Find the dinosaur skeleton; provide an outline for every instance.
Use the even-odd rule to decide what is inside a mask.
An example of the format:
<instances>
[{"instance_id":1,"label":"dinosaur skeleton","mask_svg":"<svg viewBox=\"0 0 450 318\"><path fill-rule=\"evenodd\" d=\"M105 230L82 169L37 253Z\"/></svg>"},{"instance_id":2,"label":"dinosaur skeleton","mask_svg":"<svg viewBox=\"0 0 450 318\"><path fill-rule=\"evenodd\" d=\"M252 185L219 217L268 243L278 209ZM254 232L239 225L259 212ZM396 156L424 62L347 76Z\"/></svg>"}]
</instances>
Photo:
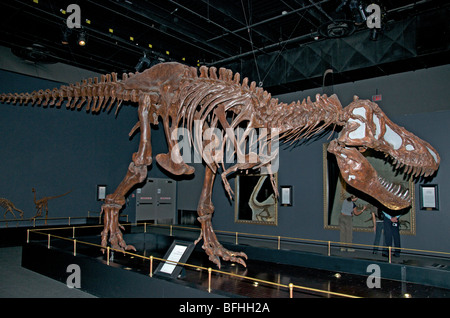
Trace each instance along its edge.
<instances>
[{"instance_id":1,"label":"dinosaur skeleton","mask_svg":"<svg viewBox=\"0 0 450 318\"><path fill-rule=\"evenodd\" d=\"M177 63L160 63L140 73L123 75L120 81L114 73L67 86L29 93L1 94L0 101L26 103L31 101L40 105L59 107L67 99L66 107L81 109L86 102L86 110L96 113L104 110L109 111L117 100L117 110L123 101L137 102L139 120L131 130L130 135L140 128L140 140L138 152L134 153L126 175L115 191L107 196L102 209L104 213L104 228L102 232L102 247L106 249L108 237L112 247L116 249L135 249L124 241L117 216L125 202L125 197L134 185L145 180L147 176L147 166L152 163L151 132L150 124L156 124L162 119L169 150L167 154L158 154L155 158L161 167L176 175L191 175L196 170L186 163L178 150L178 140L171 138L183 127L191 134L189 140L203 146L202 157L206 164L204 181L197 209L201 226L201 234L198 241L203 238L203 248L211 261L220 267L221 259L239 263L245 266L245 253L228 251L219 243L212 227L211 220L214 208L211 198L215 176L222 164L216 159L223 155L224 139L231 140L236 152L242 155L238 146L249 141L250 130L265 128L268 132L267 141L273 138L270 132L276 129L280 138L291 142L317 134L331 126L343 126L338 138L330 143L328 151L336 155L340 170L347 183L373 197L390 209L403 209L411 204L411 196L402 189L397 189L378 178L376 171L360 153L369 147L392 157L396 166L415 176L430 176L438 169L440 161L437 151L430 145L403 128L393 124L375 103L357 98L348 106L343 109L336 95L317 95L314 102L309 98L301 102L281 103L253 82L249 84L248 78L240 79L240 74L226 69L207 68L203 66L198 69ZM266 168L273 181L270 158L277 154L277 149L272 149L267 156L251 152L243 155L246 160L224 170L221 176L228 194L233 194L225 176L238 170ZM245 126L244 133L238 138L226 132ZM222 139L216 134L206 139L205 135L211 127L220 131ZM271 182L277 195L276 184Z\"/></svg>"},{"instance_id":2,"label":"dinosaur skeleton","mask_svg":"<svg viewBox=\"0 0 450 318\"><path fill-rule=\"evenodd\" d=\"M15 207L15 205L9 200L5 198L0 198L0 208L1 206L4 210L5 208L4 219L9 211L16 219L16 216L13 211L14 210L18 212L19 212L20 218L23 219L24 212L21 210Z\"/></svg>"},{"instance_id":3,"label":"dinosaur skeleton","mask_svg":"<svg viewBox=\"0 0 450 318\"><path fill-rule=\"evenodd\" d=\"M31 188L34 195L34 198L33 198L36 209L36 215L32 218L34 219L41 216L44 210L45 210L45 224L47 224L48 212L48 201L54 199L64 196L70 193L72 191L69 191L63 194L55 196L45 197L42 198L38 200L36 200L36 192L35 188Z\"/></svg>"}]
</instances>

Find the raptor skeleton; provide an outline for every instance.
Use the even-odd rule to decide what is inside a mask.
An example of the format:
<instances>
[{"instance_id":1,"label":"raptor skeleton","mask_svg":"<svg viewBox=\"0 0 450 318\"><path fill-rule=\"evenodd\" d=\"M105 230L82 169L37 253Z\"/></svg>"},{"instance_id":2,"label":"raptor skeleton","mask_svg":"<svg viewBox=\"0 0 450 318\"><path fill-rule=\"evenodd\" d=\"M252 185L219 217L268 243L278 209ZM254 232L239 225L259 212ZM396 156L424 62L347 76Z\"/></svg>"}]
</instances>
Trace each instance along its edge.
<instances>
[{"instance_id":1,"label":"raptor skeleton","mask_svg":"<svg viewBox=\"0 0 450 318\"><path fill-rule=\"evenodd\" d=\"M43 198L36 200L36 192L35 188L31 188L34 196L33 200L35 205L36 211L36 215L31 219L35 219L41 216L44 210L45 210L45 224L47 224L48 212L48 201L51 200L64 196L70 193L71 191L66 192L66 193L54 196L43 197Z\"/></svg>"},{"instance_id":2,"label":"raptor skeleton","mask_svg":"<svg viewBox=\"0 0 450 318\"><path fill-rule=\"evenodd\" d=\"M342 176L349 185L371 196L390 209L399 210L411 205L411 196L407 191L379 178L375 170L361 153L367 148L372 148L393 158L395 166L414 176L430 176L436 172L440 163L439 154L432 146L405 129L394 124L375 103L355 97L351 104L343 108L337 96L317 95L314 103L310 98L288 104L279 102L267 92L246 78L241 81L240 74L227 69L203 66L199 69L176 63L160 63L140 73L123 74L121 81L115 73L58 88L35 91L31 93L10 93L1 95L0 101L26 104L30 102L45 106L59 107L67 99L66 108L81 109L86 102L86 110L96 113L105 110L109 112L116 101L118 110L123 100L138 103L138 121L131 131L130 135L140 128L139 148L133 155L125 177L113 193L108 195L102 207L104 222L101 244L104 250L109 242L114 249L136 249L131 245L127 245L120 230L118 218L127 194L134 185L144 181L147 176L147 166L152 163L151 132L150 124L157 124L162 119L168 147L168 153L155 155L159 165L174 175L191 175L196 170L185 163L177 148L178 142L171 137L181 128L185 128L191 135L190 140L203 147L202 157L206 164L203 186L197 209L204 249L210 260L220 268L221 260L237 262L245 266L246 253L229 251L223 247L217 239L211 223L214 206L211 199L214 181L219 169L223 170L221 176L228 194L234 194L227 180L227 175L238 170L267 168L272 181L273 179L269 157L278 153L269 151L267 156L252 153L242 154L238 146L248 141L250 130L264 128L277 130L280 138L285 141L294 141L312 136L330 127L342 127L338 138L330 142L328 151L335 154ZM227 169L217 160L223 153L225 139L232 140L237 153L250 160L238 163ZM202 138L209 128L218 128L224 138ZM245 126L244 134L238 138L226 132Z\"/></svg>"},{"instance_id":3,"label":"raptor skeleton","mask_svg":"<svg viewBox=\"0 0 450 318\"><path fill-rule=\"evenodd\" d=\"M10 212L14 217L16 220L16 216L13 211L14 210L18 212L19 212L20 218L23 219L24 212L21 210L15 207L15 205L8 199L4 198L0 198L0 208L1 206L4 210L5 208L4 218L6 218L7 213Z\"/></svg>"}]
</instances>

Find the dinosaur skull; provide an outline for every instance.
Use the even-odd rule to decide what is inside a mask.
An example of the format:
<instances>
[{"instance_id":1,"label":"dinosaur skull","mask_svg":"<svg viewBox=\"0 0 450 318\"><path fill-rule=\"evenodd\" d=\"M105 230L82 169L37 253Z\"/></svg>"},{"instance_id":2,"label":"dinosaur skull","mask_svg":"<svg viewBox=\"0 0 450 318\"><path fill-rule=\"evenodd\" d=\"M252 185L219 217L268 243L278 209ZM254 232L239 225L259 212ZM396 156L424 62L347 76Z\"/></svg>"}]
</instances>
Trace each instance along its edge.
<instances>
[{"instance_id":1,"label":"dinosaur skull","mask_svg":"<svg viewBox=\"0 0 450 318\"><path fill-rule=\"evenodd\" d=\"M356 96L354 101L343 110L344 126L337 140L332 141L329 146L328 151L336 155L341 174L346 182L353 187L373 197L389 209L398 210L411 206L411 196L406 189L402 189L400 185L395 185L381 178L367 160L361 153L367 148L382 152L387 156L391 156L396 169L404 168L405 173L415 176L430 176L439 168L440 158L436 150L429 144L405 129L394 124L381 110L377 104L366 100L359 100Z\"/></svg>"}]
</instances>

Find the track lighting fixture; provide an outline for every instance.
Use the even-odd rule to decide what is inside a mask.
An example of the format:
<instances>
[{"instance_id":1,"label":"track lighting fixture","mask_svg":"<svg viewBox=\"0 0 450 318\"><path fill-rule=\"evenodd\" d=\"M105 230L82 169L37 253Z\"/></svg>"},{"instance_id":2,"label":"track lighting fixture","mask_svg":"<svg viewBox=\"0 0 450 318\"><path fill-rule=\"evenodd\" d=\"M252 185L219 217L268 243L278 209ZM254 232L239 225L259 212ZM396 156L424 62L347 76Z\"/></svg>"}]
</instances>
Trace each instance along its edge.
<instances>
[{"instance_id":1,"label":"track lighting fixture","mask_svg":"<svg viewBox=\"0 0 450 318\"><path fill-rule=\"evenodd\" d=\"M63 31L62 39L61 40L61 44L66 45L70 44L69 43L69 38L72 33L72 29L68 28L64 28L66 29Z\"/></svg>"},{"instance_id":2,"label":"track lighting fixture","mask_svg":"<svg viewBox=\"0 0 450 318\"><path fill-rule=\"evenodd\" d=\"M147 68L151 66L152 64L152 63L149 58L147 58L146 54L144 51L144 56L139 59L139 61L135 67L135 70L138 72L142 71L142 70Z\"/></svg>"},{"instance_id":3,"label":"track lighting fixture","mask_svg":"<svg viewBox=\"0 0 450 318\"><path fill-rule=\"evenodd\" d=\"M86 34L83 30L82 33L81 31L78 38L78 42L79 46L85 46L87 42L86 38Z\"/></svg>"}]
</instances>

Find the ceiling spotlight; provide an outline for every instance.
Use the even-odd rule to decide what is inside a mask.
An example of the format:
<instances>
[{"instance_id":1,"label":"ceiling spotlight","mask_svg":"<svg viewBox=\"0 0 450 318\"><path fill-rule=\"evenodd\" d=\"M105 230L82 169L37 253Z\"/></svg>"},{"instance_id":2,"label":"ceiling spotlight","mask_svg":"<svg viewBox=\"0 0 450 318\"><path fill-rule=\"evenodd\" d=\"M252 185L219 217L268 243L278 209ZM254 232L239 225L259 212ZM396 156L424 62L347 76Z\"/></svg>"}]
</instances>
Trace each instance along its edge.
<instances>
[{"instance_id":1,"label":"ceiling spotlight","mask_svg":"<svg viewBox=\"0 0 450 318\"><path fill-rule=\"evenodd\" d=\"M85 46L87 42L86 38L86 34L84 31L80 33L78 38L78 42L79 46Z\"/></svg>"},{"instance_id":2,"label":"ceiling spotlight","mask_svg":"<svg viewBox=\"0 0 450 318\"><path fill-rule=\"evenodd\" d=\"M136 72L139 72L143 70L144 69L149 68L152 64L149 58L148 59L145 52L144 55L144 56L139 59L139 61L135 67Z\"/></svg>"},{"instance_id":3,"label":"ceiling spotlight","mask_svg":"<svg viewBox=\"0 0 450 318\"><path fill-rule=\"evenodd\" d=\"M321 25L318 30L320 35L327 38L340 38L345 37L350 35L355 31L355 27L353 22L349 20L341 20L337 19L333 21L329 21Z\"/></svg>"},{"instance_id":4,"label":"ceiling spotlight","mask_svg":"<svg viewBox=\"0 0 450 318\"><path fill-rule=\"evenodd\" d=\"M66 28L63 33L62 37L61 42L63 45L68 45L69 43L69 38L72 32L72 29L68 28Z\"/></svg>"},{"instance_id":5,"label":"ceiling spotlight","mask_svg":"<svg viewBox=\"0 0 450 318\"><path fill-rule=\"evenodd\" d=\"M362 1L356 0L350 0L348 4L348 6L355 24L360 25L364 23L367 19L366 15L364 10Z\"/></svg>"}]
</instances>

